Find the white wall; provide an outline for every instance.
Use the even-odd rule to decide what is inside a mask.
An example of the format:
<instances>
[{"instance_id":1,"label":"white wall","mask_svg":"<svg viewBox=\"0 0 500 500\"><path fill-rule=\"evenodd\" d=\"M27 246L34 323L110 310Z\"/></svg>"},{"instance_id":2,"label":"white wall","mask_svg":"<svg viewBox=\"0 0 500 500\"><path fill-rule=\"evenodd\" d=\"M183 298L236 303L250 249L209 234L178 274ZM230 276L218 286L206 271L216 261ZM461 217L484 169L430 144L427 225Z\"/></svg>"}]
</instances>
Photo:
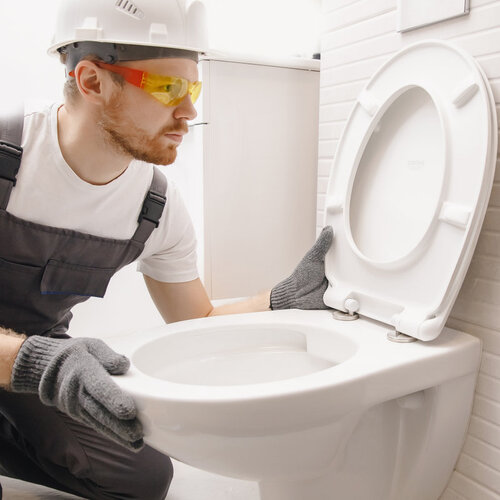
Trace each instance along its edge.
<instances>
[{"instance_id":1,"label":"white wall","mask_svg":"<svg viewBox=\"0 0 500 500\"><path fill-rule=\"evenodd\" d=\"M219 50L278 56L303 56L310 57L314 53L319 53L321 0L204 0L208 8L210 48Z\"/></svg>"},{"instance_id":2,"label":"white wall","mask_svg":"<svg viewBox=\"0 0 500 500\"><path fill-rule=\"evenodd\" d=\"M437 38L452 41L476 57L492 85L498 112L500 103L500 0L471 0L471 15L402 34L396 32L397 22L397 0L322 0L322 6L325 31L322 41L320 109L317 230L323 225L323 209L329 171L341 133L358 94L378 67L399 49L411 43L427 38ZM480 338L483 343L483 358L476 391L473 413L467 438L452 478L441 500L498 500L500 496L500 173L498 169L485 221L472 263L461 292L448 322L449 326L466 331Z\"/></svg>"},{"instance_id":3,"label":"white wall","mask_svg":"<svg viewBox=\"0 0 500 500\"><path fill-rule=\"evenodd\" d=\"M57 59L49 57L46 52L51 40L54 12L59 0L51 0L51 2L42 2L34 0L21 0L15 1L1 0L0 7L0 62L1 66L0 91L0 100L6 99L31 100L56 100L62 98L62 83L64 79L64 69Z\"/></svg>"}]
</instances>

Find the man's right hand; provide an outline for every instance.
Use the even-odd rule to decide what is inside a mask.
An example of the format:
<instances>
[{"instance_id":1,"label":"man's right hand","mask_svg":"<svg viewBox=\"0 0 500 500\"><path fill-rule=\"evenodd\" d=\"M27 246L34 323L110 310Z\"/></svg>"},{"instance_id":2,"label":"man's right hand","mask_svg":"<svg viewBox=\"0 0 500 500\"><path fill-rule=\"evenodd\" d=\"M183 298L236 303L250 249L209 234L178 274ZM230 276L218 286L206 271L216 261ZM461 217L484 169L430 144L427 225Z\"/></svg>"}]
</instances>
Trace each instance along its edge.
<instances>
[{"instance_id":1,"label":"man's right hand","mask_svg":"<svg viewBox=\"0 0 500 500\"><path fill-rule=\"evenodd\" d=\"M113 382L110 376L123 374L128 370L130 363L126 357L115 352L101 340L89 338L56 339L39 336L33 336L26 339L19 350L12 369L11 392L37 393L44 404L56 407L63 412L130 449L138 451L144 446L142 425L138 419L134 401Z\"/></svg>"},{"instance_id":2,"label":"man's right hand","mask_svg":"<svg viewBox=\"0 0 500 500\"><path fill-rule=\"evenodd\" d=\"M332 243L334 235L333 230L331 226L325 226L322 231L316 242L299 263L292 274L286 279L277 284L271 291L270 300L270 306L272 310L281 309L289 309L293 308L304 309L328 309L323 300L323 296L328 286L328 280L325 275L325 257Z\"/></svg>"}]
</instances>

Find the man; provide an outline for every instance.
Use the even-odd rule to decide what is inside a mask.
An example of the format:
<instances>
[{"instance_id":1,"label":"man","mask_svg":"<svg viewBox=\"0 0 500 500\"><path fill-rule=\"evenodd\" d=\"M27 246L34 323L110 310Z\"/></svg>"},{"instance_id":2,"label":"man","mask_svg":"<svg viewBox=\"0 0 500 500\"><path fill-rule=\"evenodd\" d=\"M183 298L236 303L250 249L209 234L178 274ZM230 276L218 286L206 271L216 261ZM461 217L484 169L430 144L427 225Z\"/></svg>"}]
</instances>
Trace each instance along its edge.
<instances>
[{"instance_id":1,"label":"man","mask_svg":"<svg viewBox=\"0 0 500 500\"><path fill-rule=\"evenodd\" d=\"M21 153L12 142L3 146L0 161L0 387L0 473L90 498L131 498L152 500L166 497L173 473L170 459L144 444L141 424L133 401L114 384L110 376L126 373L130 362L96 338L70 338L67 334L72 306L92 296L103 296L110 277L123 266L137 259L152 298L166 322L217 315L283 308L325 308L322 297L327 285L324 273L324 257L333 237L329 227L291 275L272 290L240 303L214 308L197 274L194 230L177 190L152 166L171 164L196 112L193 104L200 91L197 66L198 52L177 29L179 24L189 26L176 1L144 0L126 8L114 0L65 0L62 4L55 47L68 72L64 104L25 113Z\"/></svg>"}]
</instances>

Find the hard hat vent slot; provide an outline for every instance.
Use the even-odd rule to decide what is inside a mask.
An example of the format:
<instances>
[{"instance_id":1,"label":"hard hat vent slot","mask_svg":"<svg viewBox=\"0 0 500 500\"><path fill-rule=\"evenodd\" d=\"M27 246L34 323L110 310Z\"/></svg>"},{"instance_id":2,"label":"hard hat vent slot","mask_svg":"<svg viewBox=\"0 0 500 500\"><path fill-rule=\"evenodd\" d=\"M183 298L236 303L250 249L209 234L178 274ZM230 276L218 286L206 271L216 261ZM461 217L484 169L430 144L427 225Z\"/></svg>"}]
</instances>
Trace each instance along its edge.
<instances>
[{"instance_id":1,"label":"hard hat vent slot","mask_svg":"<svg viewBox=\"0 0 500 500\"><path fill-rule=\"evenodd\" d=\"M132 2L129 0L117 0L115 4L116 8L123 13L133 17L139 20L144 18L144 12Z\"/></svg>"}]
</instances>

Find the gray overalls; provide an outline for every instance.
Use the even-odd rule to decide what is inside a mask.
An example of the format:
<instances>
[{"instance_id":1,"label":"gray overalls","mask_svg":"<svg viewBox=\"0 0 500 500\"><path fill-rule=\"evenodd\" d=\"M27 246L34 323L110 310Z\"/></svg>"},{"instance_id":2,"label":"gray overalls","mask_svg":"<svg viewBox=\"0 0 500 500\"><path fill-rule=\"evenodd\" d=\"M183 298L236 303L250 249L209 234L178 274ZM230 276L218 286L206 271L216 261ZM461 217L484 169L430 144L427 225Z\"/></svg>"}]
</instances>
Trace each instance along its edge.
<instances>
[{"instance_id":1,"label":"gray overalls","mask_svg":"<svg viewBox=\"0 0 500 500\"><path fill-rule=\"evenodd\" d=\"M22 114L0 124L0 326L29 335L44 335L54 337L69 337L66 333L72 316L70 308L92 296L103 297L110 278L121 268L137 259L143 250L146 241L157 226L166 202L166 179L155 166L152 182L139 213L137 229L130 240L109 239L71 230L46 226L15 217L6 211L11 191L15 186L22 155L21 140L23 118ZM172 477L172 467L169 459L148 447L137 454L124 449L51 407L41 405L37 396L0 391L0 473L49 486L89 498L141 498L145 499L164 498Z\"/></svg>"}]
</instances>

